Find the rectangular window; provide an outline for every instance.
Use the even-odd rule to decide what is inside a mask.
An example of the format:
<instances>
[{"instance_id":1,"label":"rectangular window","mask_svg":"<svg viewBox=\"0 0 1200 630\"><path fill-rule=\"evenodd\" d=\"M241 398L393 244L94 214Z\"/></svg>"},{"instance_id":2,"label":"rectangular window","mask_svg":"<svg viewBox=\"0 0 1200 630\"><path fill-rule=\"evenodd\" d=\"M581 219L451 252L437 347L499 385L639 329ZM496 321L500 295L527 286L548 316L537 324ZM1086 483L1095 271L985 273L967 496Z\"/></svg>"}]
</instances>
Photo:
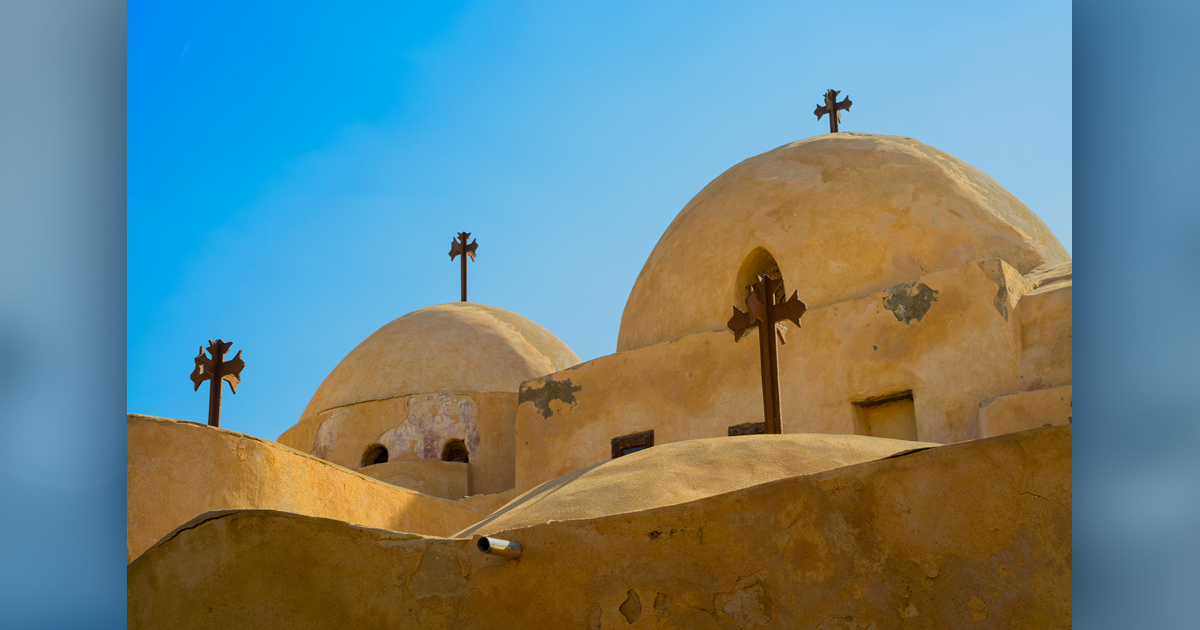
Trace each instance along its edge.
<instances>
[{"instance_id":1,"label":"rectangular window","mask_svg":"<svg viewBox=\"0 0 1200 630\"><path fill-rule=\"evenodd\" d=\"M859 435L906 440L918 440L918 435L915 420L915 409L912 391L904 392L876 397L853 403L856 420L856 431Z\"/></svg>"},{"instance_id":2,"label":"rectangular window","mask_svg":"<svg viewBox=\"0 0 1200 630\"><path fill-rule=\"evenodd\" d=\"M749 422L728 427L728 435L733 436L765 434L765 422Z\"/></svg>"},{"instance_id":3,"label":"rectangular window","mask_svg":"<svg viewBox=\"0 0 1200 630\"><path fill-rule=\"evenodd\" d=\"M612 454L613 459L654 446L654 432L651 430L613 438L611 442Z\"/></svg>"}]
</instances>

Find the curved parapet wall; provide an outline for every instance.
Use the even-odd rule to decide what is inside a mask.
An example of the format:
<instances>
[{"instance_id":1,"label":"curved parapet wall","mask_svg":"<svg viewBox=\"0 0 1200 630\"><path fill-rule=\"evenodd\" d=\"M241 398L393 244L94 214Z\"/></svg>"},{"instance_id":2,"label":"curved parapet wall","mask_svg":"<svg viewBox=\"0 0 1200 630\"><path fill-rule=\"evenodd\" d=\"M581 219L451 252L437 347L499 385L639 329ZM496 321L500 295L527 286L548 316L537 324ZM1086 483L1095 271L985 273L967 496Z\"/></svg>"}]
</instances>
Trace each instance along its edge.
<instances>
[{"instance_id":1,"label":"curved parapet wall","mask_svg":"<svg viewBox=\"0 0 1200 630\"><path fill-rule=\"evenodd\" d=\"M298 630L335 627L442 628L728 628L1071 627L1071 428L1051 427L942 447L755 486L682 504L599 518L552 522L496 533L498 537L519 542L525 551L517 561L480 553L471 540L427 538L354 527L341 522L260 511L209 514L192 522L128 566L128 621L130 629L240 627Z\"/></svg>"},{"instance_id":2,"label":"curved parapet wall","mask_svg":"<svg viewBox=\"0 0 1200 630\"><path fill-rule=\"evenodd\" d=\"M497 512L454 536L489 535L493 532L558 520L573 520L640 511L652 508L683 503L780 479L805 475L887 457L908 450L933 447L938 444L849 435L790 434L786 435L753 435L693 440L665 444L590 466L544 483L510 502Z\"/></svg>"},{"instance_id":3,"label":"curved parapet wall","mask_svg":"<svg viewBox=\"0 0 1200 630\"><path fill-rule=\"evenodd\" d=\"M196 423L131 414L127 418L128 462L127 557L130 561L177 527L206 512L233 509L269 509L341 520L353 524L424 535L450 535L485 517L486 513L468 506L386 484L270 441Z\"/></svg>"}]
</instances>

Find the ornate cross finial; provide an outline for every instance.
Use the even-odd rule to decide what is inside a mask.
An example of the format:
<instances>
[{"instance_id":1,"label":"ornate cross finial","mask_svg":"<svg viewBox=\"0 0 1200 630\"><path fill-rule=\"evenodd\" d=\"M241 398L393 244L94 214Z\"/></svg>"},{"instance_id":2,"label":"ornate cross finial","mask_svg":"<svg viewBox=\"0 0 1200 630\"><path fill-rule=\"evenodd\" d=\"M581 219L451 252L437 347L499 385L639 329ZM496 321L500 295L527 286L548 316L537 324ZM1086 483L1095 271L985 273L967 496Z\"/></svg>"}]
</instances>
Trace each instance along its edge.
<instances>
[{"instance_id":1,"label":"ornate cross finial","mask_svg":"<svg viewBox=\"0 0 1200 630\"><path fill-rule=\"evenodd\" d=\"M819 105L814 112L819 121L824 114L829 114L830 133L837 133L841 117L841 110L849 110L853 102L847 97L840 102L836 100L840 92L830 89L824 94L824 105Z\"/></svg>"},{"instance_id":2,"label":"ornate cross finial","mask_svg":"<svg viewBox=\"0 0 1200 630\"><path fill-rule=\"evenodd\" d=\"M474 239L469 245L466 240L470 237L470 233L464 232L460 232L456 239L452 240L452 245L449 254L452 262L456 256L462 256L461 261L461 302L467 302L467 257L474 261L476 256L476 252L478 245Z\"/></svg>"},{"instance_id":3,"label":"ornate cross finial","mask_svg":"<svg viewBox=\"0 0 1200 630\"><path fill-rule=\"evenodd\" d=\"M782 279L775 279L765 275L759 275L756 284L751 285L746 299L747 312L733 306L733 315L726 325L734 334L736 342L751 329L757 327L759 331L760 351L760 365L764 404L765 434L782 434L779 383L778 357L776 342L785 343L786 319L800 327L800 318L807 310L806 305L799 300L795 291L789 299L776 302L775 295L782 283Z\"/></svg>"},{"instance_id":4,"label":"ornate cross finial","mask_svg":"<svg viewBox=\"0 0 1200 630\"><path fill-rule=\"evenodd\" d=\"M211 358L205 355L205 348L201 347L195 361L195 368L190 377L195 386L194 391L198 391L200 384L206 380L210 381L210 396L208 422L209 426L220 427L222 381L229 382L232 393L236 394L236 388L240 383L240 374L246 363L241 359L241 349L231 361L225 361L224 357L233 344L219 339L214 342L210 339L208 349Z\"/></svg>"}]
</instances>

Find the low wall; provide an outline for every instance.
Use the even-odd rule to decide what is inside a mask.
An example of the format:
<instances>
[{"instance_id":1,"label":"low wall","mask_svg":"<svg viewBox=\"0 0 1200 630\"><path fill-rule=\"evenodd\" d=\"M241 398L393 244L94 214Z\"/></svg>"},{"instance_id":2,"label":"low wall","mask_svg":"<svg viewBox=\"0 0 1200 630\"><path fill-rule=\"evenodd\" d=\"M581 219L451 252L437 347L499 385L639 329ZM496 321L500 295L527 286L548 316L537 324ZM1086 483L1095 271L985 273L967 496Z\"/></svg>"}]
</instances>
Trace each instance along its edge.
<instances>
[{"instance_id":1,"label":"low wall","mask_svg":"<svg viewBox=\"0 0 1200 630\"><path fill-rule=\"evenodd\" d=\"M131 414L127 418L128 463L127 538L127 560L132 561L162 537L197 516L214 510L243 509L269 509L341 520L352 524L427 535L450 535L485 517L486 513L457 502L431 497L372 479L270 441L191 422Z\"/></svg>"},{"instance_id":2,"label":"low wall","mask_svg":"<svg viewBox=\"0 0 1200 630\"><path fill-rule=\"evenodd\" d=\"M357 470L360 474L382 481L391 485L414 490L430 496L457 501L468 495L468 474L469 464L459 462L419 459L403 459L364 467Z\"/></svg>"},{"instance_id":3,"label":"low wall","mask_svg":"<svg viewBox=\"0 0 1200 630\"><path fill-rule=\"evenodd\" d=\"M806 476L780 480L683 504L600 518L552 522L494 534L523 544L524 554L516 561L479 553L472 540L427 538L350 526L342 522L261 511L209 514L131 563L128 570L129 628L173 628L253 627L260 630L344 627L437 628L732 628L1062 628L1071 627L1071 428L1051 427L931 449Z\"/></svg>"}]
</instances>

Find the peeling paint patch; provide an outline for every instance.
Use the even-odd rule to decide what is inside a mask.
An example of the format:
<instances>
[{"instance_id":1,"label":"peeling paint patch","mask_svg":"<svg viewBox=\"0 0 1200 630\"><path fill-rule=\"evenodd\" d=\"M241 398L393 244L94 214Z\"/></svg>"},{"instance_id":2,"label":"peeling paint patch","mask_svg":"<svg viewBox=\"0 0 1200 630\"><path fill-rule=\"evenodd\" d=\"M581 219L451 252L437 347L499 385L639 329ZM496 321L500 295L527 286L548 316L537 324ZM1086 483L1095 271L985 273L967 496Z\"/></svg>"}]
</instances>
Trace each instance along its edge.
<instances>
[{"instance_id":1,"label":"peeling paint patch","mask_svg":"<svg viewBox=\"0 0 1200 630\"><path fill-rule=\"evenodd\" d=\"M540 411L544 418L552 417L553 413L549 406L552 400L557 400L574 408L576 401L573 393L581 391L582 387L573 385L572 380L555 381L547 379L540 388L522 388L519 394L518 403L533 402L536 409Z\"/></svg>"},{"instance_id":2,"label":"peeling paint patch","mask_svg":"<svg viewBox=\"0 0 1200 630\"><path fill-rule=\"evenodd\" d=\"M639 619L642 609L639 597L635 590L631 589L627 593L627 598L623 604L618 608L621 613L631 625Z\"/></svg>"},{"instance_id":3,"label":"peeling paint patch","mask_svg":"<svg viewBox=\"0 0 1200 630\"><path fill-rule=\"evenodd\" d=\"M916 281L893 286L885 291L887 297L883 301L884 308L892 312L898 321L910 324L914 320L919 323L931 308L932 303L937 301L938 291L934 290L922 283Z\"/></svg>"},{"instance_id":4,"label":"peeling paint patch","mask_svg":"<svg viewBox=\"0 0 1200 630\"><path fill-rule=\"evenodd\" d=\"M753 575L739 578L733 591L726 593L719 593L714 596L714 607L732 619L740 629L749 628L759 624L765 624L771 621L773 604L765 580L765 571L760 570Z\"/></svg>"},{"instance_id":5,"label":"peeling paint patch","mask_svg":"<svg viewBox=\"0 0 1200 630\"><path fill-rule=\"evenodd\" d=\"M475 401L468 396L452 394L411 395L407 402L407 414L404 422L380 435L377 441L387 447L393 459L400 453L410 452L423 459L440 459L442 449L450 439L462 439L467 447L469 458L474 459L480 440L476 424L478 411Z\"/></svg>"},{"instance_id":6,"label":"peeling paint patch","mask_svg":"<svg viewBox=\"0 0 1200 630\"><path fill-rule=\"evenodd\" d=\"M998 285L998 291L993 300L994 305L997 311L1008 321L1008 308L1007 304L1008 292L1007 284L1002 267L1003 263L999 260L994 259L992 260L978 262L980 268L985 274L987 278Z\"/></svg>"},{"instance_id":7,"label":"peeling paint patch","mask_svg":"<svg viewBox=\"0 0 1200 630\"><path fill-rule=\"evenodd\" d=\"M663 593L657 593L656 597L653 604L654 609L660 611L665 611L669 609L672 603L671 597Z\"/></svg>"},{"instance_id":8,"label":"peeling paint patch","mask_svg":"<svg viewBox=\"0 0 1200 630\"><path fill-rule=\"evenodd\" d=\"M337 436L343 415L338 414L322 422L319 428L311 454L320 459L327 460L333 451L336 444Z\"/></svg>"}]
</instances>

